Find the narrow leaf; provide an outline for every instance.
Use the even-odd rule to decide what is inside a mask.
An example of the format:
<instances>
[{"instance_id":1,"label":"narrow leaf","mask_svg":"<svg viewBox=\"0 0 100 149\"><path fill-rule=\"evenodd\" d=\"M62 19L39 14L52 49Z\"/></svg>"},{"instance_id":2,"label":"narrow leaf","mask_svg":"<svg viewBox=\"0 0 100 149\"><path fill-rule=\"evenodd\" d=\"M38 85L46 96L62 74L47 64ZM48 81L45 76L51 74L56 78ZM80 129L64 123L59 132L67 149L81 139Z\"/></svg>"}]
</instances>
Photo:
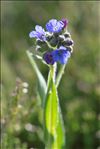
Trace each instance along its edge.
<instances>
[{"instance_id":1,"label":"narrow leaf","mask_svg":"<svg viewBox=\"0 0 100 149\"><path fill-rule=\"evenodd\" d=\"M64 132L62 120L61 116L61 112L60 111L58 97L56 87L54 82L53 81L52 79L51 82L51 88L48 92L47 94L48 94L46 99L45 110L45 133L46 145L46 149L62 149L62 148L64 144Z\"/></svg>"},{"instance_id":2,"label":"narrow leaf","mask_svg":"<svg viewBox=\"0 0 100 149\"><path fill-rule=\"evenodd\" d=\"M31 52L29 51L26 52L30 62L32 65L32 66L36 73L38 80L38 90L40 97L42 99L42 103L44 99L46 94L46 89L47 89L45 80L37 65L35 62L35 61Z\"/></svg>"},{"instance_id":3,"label":"narrow leaf","mask_svg":"<svg viewBox=\"0 0 100 149\"><path fill-rule=\"evenodd\" d=\"M64 125L63 123L61 111L59 111L59 117L57 127L57 138L55 143L56 147L53 148L56 149L54 148L60 149L64 149L65 145L65 138ZM60 110L60 109L59 108L59 110Z\"/></svg>"}]
</instances>

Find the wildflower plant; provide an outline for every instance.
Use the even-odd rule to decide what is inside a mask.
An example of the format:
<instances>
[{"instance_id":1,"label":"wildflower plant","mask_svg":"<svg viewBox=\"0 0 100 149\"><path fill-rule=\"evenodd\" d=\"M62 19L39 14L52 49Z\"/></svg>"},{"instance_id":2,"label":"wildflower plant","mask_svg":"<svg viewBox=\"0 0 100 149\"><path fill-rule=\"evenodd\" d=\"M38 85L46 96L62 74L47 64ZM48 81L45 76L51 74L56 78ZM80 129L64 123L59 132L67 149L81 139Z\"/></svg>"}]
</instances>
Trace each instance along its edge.
<instances>
[{"instance_id":1,"label":"wildflower plant","mask_svg":"<svg viewBox=\"0 0 100 149\"><path fill-rule=\"evenodd\" d=\"M63 19L59 21L55 19L51 19L46 24L46 29L44 30L41 26L37 25L35 26L35 30L34 30L29 33L29 37L35 39L35 44L33 48L32 46L32 51L28 50L27 53L29 59L32 65L36 72L38 78L39 86L39 95L41 99L43 110L43 120L44 136L45 148L48 149L61 149L65 147L65 133L63 123L63 118L62 118L57 89L61 80L66 65L73 51L73 41L70 34L67 29L68 24L68 20L67 19ZM47 82L46 82L37 65L34 59L34 57L36 57L49 67L49 71L48 78ZM60 67L56 68L59 62Z\"/></svg>"}]
</instances>

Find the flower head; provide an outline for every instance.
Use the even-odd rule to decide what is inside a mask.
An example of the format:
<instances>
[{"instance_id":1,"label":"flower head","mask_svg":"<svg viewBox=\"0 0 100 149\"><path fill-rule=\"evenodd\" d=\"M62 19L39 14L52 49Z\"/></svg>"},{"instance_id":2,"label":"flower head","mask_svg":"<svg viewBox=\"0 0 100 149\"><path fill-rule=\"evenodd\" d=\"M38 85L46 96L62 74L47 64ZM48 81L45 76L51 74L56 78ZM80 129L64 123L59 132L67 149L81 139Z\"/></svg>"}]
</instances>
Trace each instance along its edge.
<instances>
[{"instance_id":1,"label":"flower head","mask_svg":"<svg viewBox=\"0 0 100 149\"><path fill-rule=\"evenodd\" d=\"M42 52L43 56L43 59L47 64L52 65L56 62L58 62L62 64L66 64L68 60L69 56L70 57L73 50L73 48L72 48L74 43L69 32L64 30L68 24L68 20L66 19L62 19L59 21L57 21L56 19L52 19L48 21L46 25L46 32L41 26L37 25L35 26L35 30L34 30L29 33L29 37L32 38L36 38L36 50L40 49L42 50L38 52ZM59 47L56 49L54 48ZM50 51L45 51L48 50Z\"/></svg>"},{"instance_id":2,"label":"flower head","mask_svg":"<svg viewBox=\"0 0 100 149\"><path fill-rule=\"evenodd\" d=\"M61 46L60 48L55 50L52 52L54 61L59 62L62 64L63 64L67 63L68 59L71 55L71 54L65 47Z\"/></svg>"},{"instance_id":3,"label":"flower head","mask_svg":"<svg viewBox=\"0 0 100 149\"><path fill-rule=\"evenodd\" d=\"M38 25L36 25L35 30L37 31L32 31L29 33L29 37L32 38L36 38L40 40L45 41L46 40L45 33L44 29L40 26Z\"/></svg>"},{"instance_id":4,"label":"flower head","mask_svg":"<svg viewBox=\"0 0 100 149\"><path fill-rule=\"evenodd\" d=\"M53 33L57 33L61 31L62 31L63 27L64 27L64 23L61 21L57 21L56 19L53 19L49 20L49 21L46 25L46 27L47 31Z\"/></svg>"}]
</instances>

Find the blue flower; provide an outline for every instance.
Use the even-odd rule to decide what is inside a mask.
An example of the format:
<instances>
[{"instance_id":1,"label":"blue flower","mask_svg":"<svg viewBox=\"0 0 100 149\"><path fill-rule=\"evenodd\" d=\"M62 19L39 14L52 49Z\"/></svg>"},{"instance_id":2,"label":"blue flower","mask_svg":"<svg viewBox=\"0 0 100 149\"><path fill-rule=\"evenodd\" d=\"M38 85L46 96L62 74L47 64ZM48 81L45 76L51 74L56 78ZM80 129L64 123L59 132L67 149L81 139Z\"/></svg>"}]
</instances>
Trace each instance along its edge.
<instances>
[{"instance_id":1,"label":"blue flower","mask_svg":"<svg viewBox=\"0 0 100 149\"><path fill-rule=\"evenodd\" d=\"M43 56L44 61L48 64L53 65L55 62L53 56L53 52L46 52Z\"/></svg>"},{"instance_id":2,"label":"blue flower","mask_svg":"<svg viewBox=\"0 0 100 149\"><path fill-rule=\"evenodd\" d=\"M53 51L52 50L53 59L54 61L59 62L62 64L66 64L68 60L68 59L71 55L71 53L67 50L68 49L62 46L60 48Z\"/></svg>"},{"instance_id":3,"label":"blue flower","mask_svg":"<svg viewBox=\"0 0 100 149\"><path fill-rule=\"evenodd\" d=\"M32 31L29 33L29 37L32 38L36 38L40 40L45 41L46 40L45 33L44 29L40 26L38 25L36 25L35 30L37 31Z\"/></svg>"},{"instance_id":4,"label":"blue flower","mask_svg":"<svg viewBox=\"0 0 100 149\"><path fill-rule=\"evenodd\" d=\"M46 62L47 64L51 64L52 65L56 62L60 62L62 64L66 64L68 60L68 59L71 55L71 53L64 47L62 46L58 49L54 50L50 52L46 52L43 57L43 58Z\"/></svg>"},{"instance_id":5,"label":"blue flower","mask_svg":"<svg viewBox=\"0 0 100 149\"><path fill-rule=\"evenodd\" d=\"M46 27L47 31L53 33L57 33L61 31L62 31L63 27L64 27L64 23L61 21L57 21L56 19L53 19L49 20L49 21L46 25Z\"/></svg>"}]
</instances>

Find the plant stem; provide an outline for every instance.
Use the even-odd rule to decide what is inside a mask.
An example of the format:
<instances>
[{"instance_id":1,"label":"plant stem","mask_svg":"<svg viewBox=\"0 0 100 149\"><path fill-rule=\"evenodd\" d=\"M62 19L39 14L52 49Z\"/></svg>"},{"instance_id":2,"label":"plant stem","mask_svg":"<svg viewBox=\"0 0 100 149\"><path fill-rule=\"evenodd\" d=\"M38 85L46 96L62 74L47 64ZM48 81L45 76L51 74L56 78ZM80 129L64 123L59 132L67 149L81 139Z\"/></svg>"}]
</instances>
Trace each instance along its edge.
<instances>
[{"instance_id":1,"label":"plant stem","mask_svg":"<svg viewBox=\"0 0 100 149\"><path fill-rule=\"evenodd\" d=\"M44 119L43 117L44 121L43 124L44 122L44 141L46 139L46 135L45 132L46 134L45 120L45 113L46 105L49 93L51 90L53 81L55 84L55 80L56 74L57 64L55 63L54 65L50 65L49 70L48 78L47 85L47 90L44 102L44 107L43 105L44 109L44 114L43 115ZM47 143L46 141L45 144Z\"/></svg>"},{"instance_id":2,"label":"plant stem","mask_svg":"<svg viewBox=\"0 0 100 149\"><path fill-rule=\"evenodd\" d=\"M56 74L57 64L55 63L52 67L52 65L48 68L50 68L48 76L47 87L47 94L49 89L50 91L50 86L51 78L54 82L55 83L56 78Z\"/></svg>"},{"instance_id":3,"label":"plant stem","mask_svg":"<svg viewBox=\"0 0 100 149\"><path fill-rule=\"evenodd\" d=\"M63 74L64 74L64 71L66 64L62 65L61 66L57 76L56 83L56 87L58 88L60 82Z\"/></svg>"}]
</instances>

